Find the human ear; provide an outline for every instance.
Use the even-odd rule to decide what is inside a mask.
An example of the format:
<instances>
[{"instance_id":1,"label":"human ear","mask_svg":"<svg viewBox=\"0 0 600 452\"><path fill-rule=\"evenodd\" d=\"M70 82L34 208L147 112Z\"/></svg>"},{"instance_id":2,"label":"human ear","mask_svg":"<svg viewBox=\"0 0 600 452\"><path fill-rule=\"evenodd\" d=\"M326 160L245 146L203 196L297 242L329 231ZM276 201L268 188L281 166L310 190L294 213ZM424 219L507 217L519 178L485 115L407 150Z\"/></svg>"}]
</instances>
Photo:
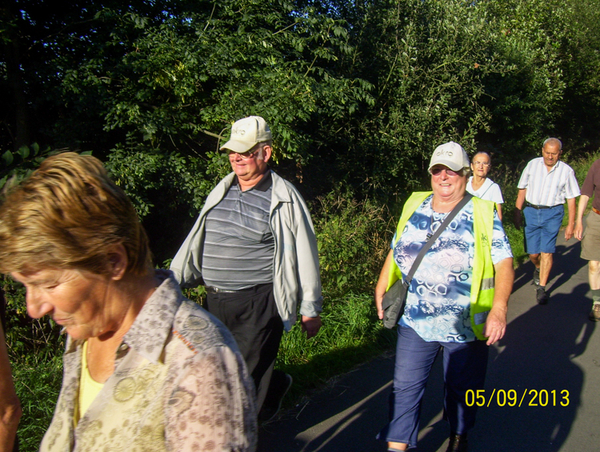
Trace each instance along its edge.
<instances>
[{"instance_id":1,"label":"human ear","mask_svg":"<svg viewBox=\"0 0 600 452\"><path fill-rule=\"evenodd\" d=\"M272 147L269 145L264 145L262 149L262 160L266 163L269 161L272 155Z\"/></svg>"},{"instance_id":2,"label":"human ear","mask_svg":"<svg viewBox=\"0 0 600 452\"><path fill-rule=\"evenodd\" d=\"M122 243L119 243L111 248L108 253L109 271L110 275L113 280L118 280L122 279L125 274L128 264L128 258L127 253Z\"/></svg>"}]
</instances>

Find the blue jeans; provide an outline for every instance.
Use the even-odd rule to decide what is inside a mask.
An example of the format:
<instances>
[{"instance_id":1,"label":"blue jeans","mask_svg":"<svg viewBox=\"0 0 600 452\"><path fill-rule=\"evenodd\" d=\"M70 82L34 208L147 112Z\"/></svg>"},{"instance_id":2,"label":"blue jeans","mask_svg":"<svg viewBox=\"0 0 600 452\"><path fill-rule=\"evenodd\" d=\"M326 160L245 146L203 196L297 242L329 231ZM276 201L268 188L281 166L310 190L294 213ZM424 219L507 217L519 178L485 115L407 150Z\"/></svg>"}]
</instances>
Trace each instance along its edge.
<instances>
[{"instance_id":1,"label":"blue jeans","mask_svg":"<svg viewBox=\"0 0 600 452\"><path fill-rule=\"evenodd\" d=\"M526 250L527 254L554 253L557 238L564 214L564 205L558 205L545 209L537 209L528 206L524 208L523 212L525 217L525 226L524 230Z\"/></svg>"},{"instance_id":2,"label":"blue jeans","mask_svg":"<svg viewBox=\"0 0 600 452\"><path fill-rule=\"evenodd\" d=\"M465 343L443 342L425 342L412 328L399 326L393 387L393 392L390 398L390 422L377 437L386 441L406 443L413 447L417 444L421 402L432 366L440 349L443 349L443 361L445 388L444 405L444 418L449 422L452 433L465 434L474 426L477 406L468 407L465 400L467 390L483 389L487 367L488 347L485 342L479 340Z\"/></svg>"}]
</instances>

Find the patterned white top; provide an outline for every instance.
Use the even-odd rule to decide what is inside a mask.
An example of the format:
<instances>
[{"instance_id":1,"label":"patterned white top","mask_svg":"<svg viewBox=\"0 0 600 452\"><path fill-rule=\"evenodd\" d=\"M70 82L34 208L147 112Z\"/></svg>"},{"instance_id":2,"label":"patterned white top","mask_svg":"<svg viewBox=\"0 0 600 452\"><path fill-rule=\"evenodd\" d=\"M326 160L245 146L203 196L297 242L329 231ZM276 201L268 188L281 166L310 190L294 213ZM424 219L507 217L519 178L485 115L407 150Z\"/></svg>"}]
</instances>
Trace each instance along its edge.
<instances>
[{"instance_id":1,"label":"patterned white top","mask_svg":"<svg viewBox=\"0 0 600 452\"><path fill-rule=\"evenodd\" d=\"M549 172L544 162L543 157L538 157L530 161L525 168L518 183L518 189L527 189L526 194L526 201L533 205L550 206L563 205L566 199L574 198L580 195L580 191L574 171L570 166L559 160Z\"/></svg>"},{"instance_id":2,"label":"patterned white top","mask_svg":"<svg viewBox=\"0 0 600 452\"><path fill-rule=\"evenodd\" d=\"M249 452L256 450L257 433L253 383L248 374L243 359L231 334L220 321L196 304L184 298L171 272L156 271L162 283L147 301L117 351L115 370L74 428L73 418L78 396L81 368L82 342L68 338L64 358L64 373L61 391L51 424L42 441L40 451L81 452L105 451L118 452L210 451Z\"/></svg>"}]
</instances>

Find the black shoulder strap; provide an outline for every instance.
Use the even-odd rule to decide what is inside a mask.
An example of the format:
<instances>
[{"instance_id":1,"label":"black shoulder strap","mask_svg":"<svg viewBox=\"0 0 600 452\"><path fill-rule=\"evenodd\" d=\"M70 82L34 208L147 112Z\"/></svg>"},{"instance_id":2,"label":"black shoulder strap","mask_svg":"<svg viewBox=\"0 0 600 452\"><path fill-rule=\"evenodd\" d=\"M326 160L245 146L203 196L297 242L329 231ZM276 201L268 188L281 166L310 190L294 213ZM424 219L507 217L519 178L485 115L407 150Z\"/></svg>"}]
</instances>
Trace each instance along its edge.
<instances>
[{"instance_id":1,"label":"black shoulder strap","mask_svg":"<svg viewBox=\"0 0 600 452\"><path fill-rule=\"evenodd\" d=\"M417 256L407 276L403 281L404 286L408 286L412 280L413 277L424 256L435 241L456 215L469 201L474 196L466 192L464 196L448 215L442 223L432 235L428 239Z\"/></svg>"}]
</instances>

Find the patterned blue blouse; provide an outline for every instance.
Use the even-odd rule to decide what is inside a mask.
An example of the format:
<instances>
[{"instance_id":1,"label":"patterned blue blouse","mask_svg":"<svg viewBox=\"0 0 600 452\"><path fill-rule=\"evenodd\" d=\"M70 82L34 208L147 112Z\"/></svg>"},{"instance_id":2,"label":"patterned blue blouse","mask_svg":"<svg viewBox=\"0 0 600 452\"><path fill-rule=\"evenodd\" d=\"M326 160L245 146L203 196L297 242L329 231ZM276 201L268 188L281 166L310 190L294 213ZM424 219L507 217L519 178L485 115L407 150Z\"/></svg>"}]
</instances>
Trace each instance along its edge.
<instances>
[{"instance_id":1,"label":"patterned blue blouse","mask_svg":"<svg viewBox=\"0 0 600 452\"><path fill-rule=\"evenodd\" d=\"M415 274L409 288L404 314L399 323L412 328L426 341L451 342L467 342L476 340L470 321L470 291L473 265L474 247L473 224L473 202L469 201L435 242L426 254ZM394 247L392 240L393 256L404 277L408 274L415 259L427 239L441 224L448 214L434 212L431 206L432 196L429 196L409 219L401 236ZM510 245L499 218L495 212L492 248L492 260L494 264L512 256Z\"/></svg>"}]
</instances>

